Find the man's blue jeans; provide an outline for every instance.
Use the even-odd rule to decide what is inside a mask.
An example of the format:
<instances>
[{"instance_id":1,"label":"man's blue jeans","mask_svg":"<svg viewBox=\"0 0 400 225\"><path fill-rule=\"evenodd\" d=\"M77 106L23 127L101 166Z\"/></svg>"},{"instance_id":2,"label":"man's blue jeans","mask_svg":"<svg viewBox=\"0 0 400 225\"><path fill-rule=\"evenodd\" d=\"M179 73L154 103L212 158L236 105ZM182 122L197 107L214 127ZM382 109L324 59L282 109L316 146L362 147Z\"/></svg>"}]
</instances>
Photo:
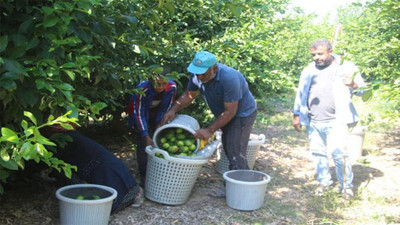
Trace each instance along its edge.
<instances>
[{"instance_id":1,"label":"man's blue jeans","mask_svg":"<svg viewBox=\"0 0 400 225\"><path fill-rule=\"evenodd\" d=\"M346 140L348 132L348 128L346 124L338 124L333 121L329 122L313 122L313 120L307 128L310 149L314 158L316 166L317 180L324 186L329 186L333 183L329 169L329 155L331 155L334 162L337 179L340 184L340 190L344 188L352 188L353 175L352 166L345 148ZM345 179L345 185L344 182L344 177Z\"/></svg>"}]
</instances>

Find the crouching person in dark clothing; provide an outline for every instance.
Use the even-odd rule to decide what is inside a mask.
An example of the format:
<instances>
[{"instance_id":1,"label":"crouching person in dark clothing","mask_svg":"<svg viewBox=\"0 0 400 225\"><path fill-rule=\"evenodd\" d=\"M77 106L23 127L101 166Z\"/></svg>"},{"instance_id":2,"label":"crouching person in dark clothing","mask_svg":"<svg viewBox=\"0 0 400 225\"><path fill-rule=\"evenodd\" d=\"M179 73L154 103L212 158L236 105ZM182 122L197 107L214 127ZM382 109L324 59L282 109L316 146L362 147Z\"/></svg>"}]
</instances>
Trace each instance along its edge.
<instances>
[{"instance_id":1,"label":"crouching person in dark clothing","mask_svg":"<svg viewBox=\"0 0 400 225\"><path fill-rule=\"evenodd\" d=\"M102 145L74 130L68 131L58 128L53 128L44 132L48 134L61 133L69 136L72 140L71 142L67 141L65 146L57 148L56 157L72 165L77 166L77 171L72 171L72 175L71 180L60 173L56 175L58 179L67 185L72 184L87 183L103 185L111 187L117 190L118 194L112 205L112 213L115 213L131 205L138 208L143 201L143 190L138 185L132 174L123 162Z\"/></svg>"}]
</instances>

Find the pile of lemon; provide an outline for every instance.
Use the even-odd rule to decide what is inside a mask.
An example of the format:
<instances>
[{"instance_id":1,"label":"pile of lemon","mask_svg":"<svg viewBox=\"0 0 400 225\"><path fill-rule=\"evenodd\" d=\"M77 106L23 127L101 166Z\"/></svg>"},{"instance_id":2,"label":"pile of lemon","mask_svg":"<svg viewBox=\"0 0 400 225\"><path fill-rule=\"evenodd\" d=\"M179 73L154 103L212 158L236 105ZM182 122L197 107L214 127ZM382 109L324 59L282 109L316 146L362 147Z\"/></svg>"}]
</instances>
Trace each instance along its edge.
<instances>
[{"instance_id":1,"label":"pile of lemon","mask_svg":"<svg viewBox=\"0 0 400 225\"><path fill-rule=\"evenodd\" d=\"M165 130L165 132L163 132L158 140L158 147L166 151L171 155L191 156L195 156L197 155L193 153L196 149L196 140L193 135L189 132L181 128L170 128ZM158 153L155 156L162 157L162 155Z\"/></svg>"}]
</instances>

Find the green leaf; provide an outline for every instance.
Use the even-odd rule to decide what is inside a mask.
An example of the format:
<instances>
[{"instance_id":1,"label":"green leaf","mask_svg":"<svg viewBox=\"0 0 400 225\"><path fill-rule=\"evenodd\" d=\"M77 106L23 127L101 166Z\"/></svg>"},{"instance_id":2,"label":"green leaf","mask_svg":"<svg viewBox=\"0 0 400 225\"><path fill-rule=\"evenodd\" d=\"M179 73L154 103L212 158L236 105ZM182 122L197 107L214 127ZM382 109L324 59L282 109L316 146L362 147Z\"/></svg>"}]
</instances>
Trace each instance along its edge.
<instances>
[{"instance_id":1,"label":"green leaf","mask_svg":"<svg viewBox=\"0 0 400 225\"><path fill-rule=\"evenodd\" d=\"M165 5L165 9L166 7L168 11L171 15L174 15L175 11L175 10L174 6L172 2L167 2L163 5Z\"/></svg>"},{"instance_id":2,"label":"green leaf","mask_svg":"<svg viewBox=\"0 0 400 225\"><path fill-rule=\"evenodd\" d=\"M29 32L29 29L31 29L31 27L33 24L33 18L30 16L29 18L24 21L26 22L21 23L21 26L20 24L18 32L23 34Z\"/></svg>"},{"instance_id":3,"label":"green leaf","mask_svg":"<svg viewBox=\"0 0 400 225\"><path fill-rule=\"evenodd\" d=\"M37 153L34 149L34 147L31 143L27 142L26 143L25 142L21 148L21 149L20 153L22 157L26 160L28 160L32 159L37 158Z\"/></svg>"},{"instance_id":4,"label":"green leaf","mask_svg":"<svg viewBox=\"0 0 400 225\"><path fill-rule=\"evenodd\" d=\"M43 22L44 27L52 27L56 25L59 22L59 18L57 16L53 15L48 15L50 16L46 16Z\"/></svg>"},{"instance_id":5,"label":"green leaf","mask_svg":"<svg viewBox=\"0 0 400 225\"><path fill-rule=\"evenodd\" d=\"M126 19L130 22L134 24L135 25L139 24L138 23L138 19L136 17L124 15L122 17Z\"/></svg>"},{"instance_id":6,"label":"green leaf","mask_svg":"<svg viewBox=\"0 0 400 225\"><path fill-rule=\"evenodd\" d=\"M37 126L37 121L35 117L31 112L25 111L24 112L24 116L29 118L33 123L33 124Z\"/></svg>"},{"instance_id":7,"label":"green leaf","mask_svg":"<svg viewBox=\"0 0 400 225\"><path fill-rule=\"evenodd\" d=\"M36 106L35 105L39 100L39 93L32 88L17 88L16 93L16 94L19 99L19 104L20 104L24 107L28 107L28 106L32 107ZM31 83L27 84L30 85L30 84Z\"/></svg>"},{"instance_id":8,"label":"green leaf","mask_svg":"<svg viewBox=\"0 0 400 225\"><path fill-rule=\"evenodd\" d=\"M19 74L26 74L25 70L24 72L24 67L18 62L15 60L7 59L5 58L3 59L4 63L4 68L8 71L13 72Z\"/></svg>"},{"instance_id":9,"label":"green leaf","mask_svg":"<svg viewBox=\"0 0 400 225\"><path fill-rule=\"evenodd\" d=\"M9 57L15 59L17 59L25 55L27 50L27 46L26 43L23 43L23 44L15 46L14 48L10 49L10 52Z\"/></svg>"},{"instance_id":10,"label":"green leaf","mask_svg":"<svg viewBox=\"0 0 400 225\"><path fill-rule=\"evenodd\" d=\"M40 42L38 38L34 37L29 43L26 48L26 50L32 49L33 48L37 46Z\"/></svg>"},{"instance_id":11,"label":"green leaf","mask_svg":"<svg viewBox=\"0 0 400 225\"><path fill-rule=\"evenodd\" d=\"M227 6L235 17L240 18L241 10L241 8L239 7L237 7L231 4L227 4Z\"/></svg>"},{"instance_id":12,"label":"green leaf","mask_svg":"<svg viewBox=\"0 0 400 225\"><path fill-rule=\"evenodd\" d=\"M59 89L66 91L70 91L74 90L73 86L69 85L71 84L65 83L63 83L57 87L59 87Z\"/></svg>"},{"instance_id":13,"label":"green leaf","mask_svg":"<svg viewBox=\"0 0 400 225\"><path fill-rule=\"evenodd\" d=\"M55 91L55 90L51 84L42 79L37 79L39 80L35 80L36 86L37 89L40 90L44 88L52 93L56 92Z\"/></svg>"},{"instance_id":14,"label":"green leaf","mask_svg":"<svg viewBox=\"0 0 400 225\"><path fill-rule=\"evenodd\" d=\"M34 132L35 128L34 130L35 127L31 126L33 127L30 127L24 131L26 137L30 137Z\"/></svg>"},{"instance_id":15,"label":"green leaf","mask_svg":"<svg viewBox=\"0 0 400 225\"><path fill-rule=\"evenodd\" d=\"M68 100L68 101L72 102L73 100L72 95L70 91L62 91L62 92L64 95Z\"/></svg>"},{"instance_id":16,"label":"green leaf","mask_svg":"<svg viewBox=\"0 0 400 225\"><path fill-rule=\"evenodd\" d=\"M9 176L9 172L6 170L2 168L0 168L0 180L4 182L5 182L5 179ZM0 191L0 195L2 194Z\"/></svg>"},{"instance_id":17,"label":"green leaf","mask_svg":"<svg viewBox=\"0 0 400 225\"><path fill-rule=\"evenodd\" d=\"M49 146L55 146L57 145L45 137L41 136L42 137L38 137L36 140L38 143Z\"/></svg>"},{"instance_id":18,"label":"green leaf","mask_svg":"<svg viewBox=\"0 0 400 225\"><path fill-rule=\"evenodd\" d=\"M68 130L72 130L75 128L71 125L66 123L64 123L59 124L64 128Z\"/></svg>"},{"instance_id":19,"label":"green leaf","mask_svg":"<svg viewBox=\"0 0 400 225\"><path fill-rule=\"evenodd\" d=\"M0 79L6 79L13 80L17 80L22 78L21 75L22 74L19 74L11 72L7 72L3 74Z\"/></svg>"},{"instance_id":20,"label":"green leaf","mask_svg":"<svg viewBox=\"0 0 400 225\"><path fill-rule=\"evenodd\" d=\"M93 5L97 5L101 4L101 0L89 0L89 2Z\"/></svg>"},{"instance_id":21,"label":"green leaf","mask_svg":"<svg viewBox=\"0 0 400 225\"><path fill-rule=\"evenodd\" d=\"M5 89L11 92L12 91L16 90L17 89L17 85L15 81L9 80L1 80L0 86Z\"/></svg>"},{"instance_id":22,"label":"green leaf","mask_svg":"<svg viewBox=\"0 0 400 225\"><path fill-rule=\"evenodd\" d=\"M7 169L12 170L18 170L18 164L13 160L12 159L7 161L3 161L0 157L0 166L2 166Z\"/></svg>"},{"instance_id":23,"label":"green leaf","mask_svg":"<svg viewBox=\"0 0 400 225\"><path fill-rule=\"evenodd\" d=\"M69 62L64 64L59 68L65 69L63 68L72 68L76 67L76 64L73 62Z\"/></svg>"},{"instance_id":24,"label":"green leaf","mask_svg":"<svg viewBox=\"0 0 400 225\"><path fill-rule=\"evenodd\" d=\"M2 149L0 153L0 155L1 159L5 161L6 162L10 160L10 155L8 154L8 150L6 149Z\"/></svg>"},{"instance_id":25,"label":"green leaf","mask_svg":"<svg viewBox=\"0 0 400 225\"><path fill-rule=\"evenodd\" d=\"M7 47L8 43L8 37L6 34L5 36L1 36L0 39L0 52L4 51Z\"/></svg>"},{"instance_id":26,"label":"green leaf","mask_svg":"<svg viewBox=\"0 0 400 225\"><path fill-rule=\"evenodd\" d=\"M60 40L53 40L53 43L60 45L65 45L67 44L74 45L78 44L82 42L82 40L77 37L70 37Z\"/></svg>"},{"instance_id":27,"label":"green leaf","mask_svg":"<svg viewBox=\"0 0 400 225\"><path fill-rule=\"evenodd\" d=\"M52 122L54 119L54 115L50 115L47 120L47 123Z\"/></svg>"},{"instance_id":28,"label":"green leaf","mask_svg":"<svg viewBox=\"0 0 400 225\"><path fill-rule=\"evenodd\" d=\"M373 91L372 93L372 90L367 90L367 91L363 93L362 98L363 101L365 102L371 99Z\"/></svg>"},{"instance_id":29,"label":"green leaf","mask_svg":"<svg viewBox=\"0 0 400 225\"><path fill-rule=\"evenodd\" d=\"M78 6L85 11L90 11L91 7L91 6L90 2L86 1L78 1Z\"/></svg>"},{"instance_id":30,"label":"green leaf","mask_svg":"<svg viewBox=\"0 0 400 225\"><path fill-rule=\"evenodd\" d=\"M39 155L44 156L45 152L47 152L47 151L43 144L36 143L34 146L35 149Z\"/></svg>"},{"instance_id":31,"label":"green leaf","mask_svg":"<svg viewBox=\"0 0 400 225\"><path fill-rule=\"evenodd\" d=\"M55 10L52 8L45 6L44 5L41 9L42 11L45 15L49 15L53 13Z\"/></svg>"},{"instance_id":32,"label":"green leaf","mask_svg":"<svg viewBox=\"0 0 400 225\"><path fill-rule=\"evenodd\" d=\"M69 111L72 113L67 116L70 118L78 118L79 114L79 110L76 106L71 104L72 105L68 105L66 108L69 113Z\"/></svg>"},{"instance_id":33,"label":"green leaf","mask_svg":"<svg viewBox=\"0 0 400 225\"><path fill-rule=\"evenodd\" d=\"M28 124L26 120L22 120L21 123L21 127L25 130L27 130Z\"/></svg>"},{"instance_id":34,"label":"green leaf","mask_svg":"<svg viewBox=\"0 0 400 225\"><path fill-rule=\"evenodd\" d=\"M17 133L10 129L6 127L3 127L1 128L2 140L5 141L13 143L18 143L19 139L18 135L17 134Z\"/></svg>"}]
</instances>

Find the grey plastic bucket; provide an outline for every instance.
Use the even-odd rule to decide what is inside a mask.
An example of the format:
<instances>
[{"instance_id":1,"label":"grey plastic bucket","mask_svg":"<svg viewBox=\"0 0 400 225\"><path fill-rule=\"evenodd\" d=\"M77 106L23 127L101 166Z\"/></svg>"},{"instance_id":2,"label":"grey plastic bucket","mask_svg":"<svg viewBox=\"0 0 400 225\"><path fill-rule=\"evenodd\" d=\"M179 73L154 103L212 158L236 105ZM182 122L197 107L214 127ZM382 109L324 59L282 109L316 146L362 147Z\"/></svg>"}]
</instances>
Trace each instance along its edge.
<instances>
[{"instance_id":1,"label":"grey plastic bucket","mask_svg":"<svg viewBox=\"0 0 400 225\"><path fill-rule=\"evenodd\" d=\"M235 209L247 211L256 210L263 206L264 200L267 185L270 180L270 176L264 173L258 171L250 170L233 170L229 171L226 171L223 175L226 185L226 197L227 205L232 208Z\"/></svg>"},{"instance_id":2,"label":"grey plastic bucket","mask_svg":"<svg viewBox=\"0 0 400 225\"><path fill-rule=\"evenodd\" d=\"M156 130L153 136L153 141L156 147L162 150L162 146L160 146L160 140L164 133L168 132L168 129L172 129L179 128L183 129L193 134L199 129L200 129L200 126L196 119L190 116L182 114L179 114L169 123L162 126L157 129ZM200 145L200 141L201 140L197 139L196 149L195 150L197 151Z\"/></svg>"},{"instance_id":3,"label":"grey plastic bucket","mask_svg":"<svg viewBox=\"0 0 400 225\"><path fill-rule=\"evenodd\" d=\"M106 225L108 224L111 212L113 200L117 197L117 191L110 187L102 185L92 184L73 184L75 185L70 185L59 188L56 192L56 196L59 200L60 220L60 225ZM77 200L78 195L87 196L97 195L101 199L87 200Z\"/></svg>"},{"instance_id":4,"label":"grey plastic bucket","mask_svg":"<svg viewBox=\"0 0 400 225\"><path fill-rule=\"evenodd\" d=\"M365 126L357 126L348 134L347 139L346 147L347 149L347 153L352 164L353 164L362 156L364 137L365 139L365 132L368 128Z\"/></svg>"}]
</instances>

